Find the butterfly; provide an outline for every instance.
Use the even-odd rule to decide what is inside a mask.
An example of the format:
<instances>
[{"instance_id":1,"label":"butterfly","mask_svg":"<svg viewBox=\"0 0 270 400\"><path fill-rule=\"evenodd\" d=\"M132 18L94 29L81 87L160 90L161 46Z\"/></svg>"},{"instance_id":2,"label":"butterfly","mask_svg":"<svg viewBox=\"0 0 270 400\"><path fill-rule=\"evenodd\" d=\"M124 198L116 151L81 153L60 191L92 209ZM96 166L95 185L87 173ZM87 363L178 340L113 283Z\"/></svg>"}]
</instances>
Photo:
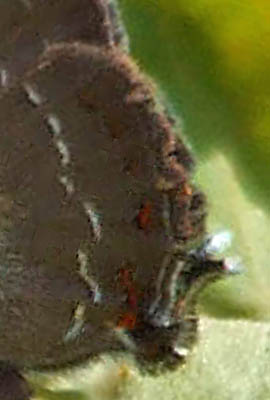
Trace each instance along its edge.
<instances>
[{"instance_id":1,"label":"butterfly","mask_svg":"<svg viewBox=\"0 0 270 400\"><path fill-rule=\"evenodd\" d=\"M198 294L208 283L225 275L232 270L226 260L217 258L212 238L207 235L205 227L206 210L205 197L192 183L193 158L181 139L177 138L173 121L158 103L154 85L139 69L127 51L126 38L115 4L105 0L16 0L0 3L0 179L0 359L0 394L2 400L30 398L31 391L19 371L58 368L78 363L104 351L125 350L132 352L145 367L175 367L184 361L197 337L196 303Z\"/></svg>"}]
</instances>

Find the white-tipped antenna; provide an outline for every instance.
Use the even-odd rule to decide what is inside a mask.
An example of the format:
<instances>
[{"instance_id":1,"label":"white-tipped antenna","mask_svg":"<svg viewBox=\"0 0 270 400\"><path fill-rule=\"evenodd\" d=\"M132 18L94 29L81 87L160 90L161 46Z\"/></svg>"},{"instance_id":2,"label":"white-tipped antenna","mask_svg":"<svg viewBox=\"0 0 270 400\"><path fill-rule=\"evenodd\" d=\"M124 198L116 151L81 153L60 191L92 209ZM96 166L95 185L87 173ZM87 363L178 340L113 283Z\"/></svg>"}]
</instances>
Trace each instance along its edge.
<instances>
[{"instance_id":1,"label":"white-tipped antenna","mask_svg":"<svg viewBox=\"0 0 270 400\"><path fill-rule=\"evenodd\" d=\"M237 256L233 257L226 257L224 261L224 269L227 273L232 274L239 274L243 272L244 271L244 267L241 258Z\"/></svg>"},{"instance_id":2,"label":"white-tipped antenna","mask_svg":"<svg viewBox=\"0 0 270 400\"><path fill-rule=\"evenodd\" d=\"M232 238L232 233L228 231L221 231L212 236L208 238L204 247L203 250L204 253L210 255L215 256L224 253L224 252L227 248L231 246Z\"/></svg>"}]
</instances>

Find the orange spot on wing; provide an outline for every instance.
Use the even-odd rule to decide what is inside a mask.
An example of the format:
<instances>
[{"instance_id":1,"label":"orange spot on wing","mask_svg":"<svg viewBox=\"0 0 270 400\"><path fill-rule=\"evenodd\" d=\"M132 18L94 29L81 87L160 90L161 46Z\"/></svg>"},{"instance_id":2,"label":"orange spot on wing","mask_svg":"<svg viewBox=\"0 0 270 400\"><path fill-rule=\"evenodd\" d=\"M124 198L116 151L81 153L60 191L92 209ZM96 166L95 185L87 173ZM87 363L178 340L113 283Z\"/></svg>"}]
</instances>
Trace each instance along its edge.
<instances>
[{"instance_id":1,"label":"orange spot on wing","mask_svg":"<svg viewBox=\"0 0 270 400\"><path fill-rule=\"evenodd\" d=\"M121 284L127 291L127 301L130 311L125 313L120 319L117 326L120 328L133 329L136 323L137 314L138 306L138 300L136 291L130 271L128 269L122 268L119 272L119 279Z\"/></svg>"},{"instance_id":2,"label":"orange spot on wing","mask_svg":"<svg viewBox=\"0 0 270 400\"><path fill-rule=\"evenodd\" d=\"M137 302L138 304L136 291L134 287L135 286L130 286L128 293L128 302L130 306L133 310L137 310Z\"/></svg>"},{"instance_id":3,"label":"orange spot on wing","mask_svg":"<svg viewBox=\"0 0 270 400\"><path fill-rule=\"evenodd\" d=\"M152 203L149 201L147 201L141 208L137 217L137 220L139 228L145 230L143 231L147 231L149 228L151 224L152 220L151 216L152 212Z\"/></svg>"},{"instance_id":4,"label":"orange spot on wing","mask_svg":"<svg viewBox=\"0 0 270 400\"><path fill-rule=\"evenodd\" d=\"M121 268L119 272L119 280L121 284L121 285L126 287L129 286L132 280L130 276L130 271L128 270L129 269Z\"/></svg>"},{"instance_id":5,"label":"orange spot on wing","mask_svg":"<svg viewBox=\"0 0 270 400\"><path fill-rule=\"evenodd\" d=\"M127 312L121 317L117 325L118 328L133 329L135 329L134 328L136 324L136 314L132 312Z\"/></svg>"},{"instance_id":6,"label":"orange spot on wing","mask_svg":"<svg viewBox=\"0 0 270 400\"><path fill-rule=\"evenodd\" d=\"M182 191L185 195L190 196L192 195L192 191L191 187L187 184L185 183L183 187Z\"/></svg>"}]
</instances>

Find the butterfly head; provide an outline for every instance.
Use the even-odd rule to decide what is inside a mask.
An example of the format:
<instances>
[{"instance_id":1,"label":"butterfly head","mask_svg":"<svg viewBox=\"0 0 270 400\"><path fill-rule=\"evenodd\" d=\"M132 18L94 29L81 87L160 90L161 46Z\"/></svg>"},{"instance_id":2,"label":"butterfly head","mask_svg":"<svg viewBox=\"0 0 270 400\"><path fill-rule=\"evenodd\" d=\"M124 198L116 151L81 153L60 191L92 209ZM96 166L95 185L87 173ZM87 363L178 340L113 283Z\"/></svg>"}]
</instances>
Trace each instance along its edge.
<instances>
[{"instance_id":1,"label":"butterfly head","mask_svg":"<svg viewBox=\"0 0 270 400\"><path fill-rule=\"evenodd\" d=\"M145 293L144 303L140 308L136 324L127 332L134 345L133 350L144 365L153 370L158 366L162 368L173 368L185 362L197 338L198 318L196 314L196 305L201 291L209 284L226 276L240 272L241 268L237 259L227 258L221 258L219 252L223 252L230 241L230 236L228 232L223 232L208 238L197 248L187 252L179 250L167 256L163 263L158 277L151 292Z\"/></svg>"}]
</instances>

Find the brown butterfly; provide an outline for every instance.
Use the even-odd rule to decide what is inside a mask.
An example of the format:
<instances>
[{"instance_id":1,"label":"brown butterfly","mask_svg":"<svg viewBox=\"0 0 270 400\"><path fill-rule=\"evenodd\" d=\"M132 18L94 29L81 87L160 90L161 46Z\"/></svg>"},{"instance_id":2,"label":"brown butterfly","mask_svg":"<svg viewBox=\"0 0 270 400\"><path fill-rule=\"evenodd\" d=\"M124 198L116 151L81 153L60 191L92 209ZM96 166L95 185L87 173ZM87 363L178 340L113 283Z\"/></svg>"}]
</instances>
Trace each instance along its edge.
<instances>
[{"instance_id":1,"label":"brown butterfly","mask_svg":"<svg viewBox=\"0 0 270 400\"><path fill-rule=\"evenodd\" d=\"M0 361L0 396L2 400L29 398L31 392L19 371L63 367L76 363L105 351L125 349L134 353L145 366L176 366L184 360L196 338L197 322L195 307L198 292L210 281L225 275L229 267L224 260L215 259L211 251L211 240L205 234L205 202L203 194L191 183L192 157L182 141L175 136L173 122L157 103L154 86L138 69L123 45L123 28L117 17L117 9L105 0L14 0L0 3L0 259Z\"/></svg>"}]
</instances>

